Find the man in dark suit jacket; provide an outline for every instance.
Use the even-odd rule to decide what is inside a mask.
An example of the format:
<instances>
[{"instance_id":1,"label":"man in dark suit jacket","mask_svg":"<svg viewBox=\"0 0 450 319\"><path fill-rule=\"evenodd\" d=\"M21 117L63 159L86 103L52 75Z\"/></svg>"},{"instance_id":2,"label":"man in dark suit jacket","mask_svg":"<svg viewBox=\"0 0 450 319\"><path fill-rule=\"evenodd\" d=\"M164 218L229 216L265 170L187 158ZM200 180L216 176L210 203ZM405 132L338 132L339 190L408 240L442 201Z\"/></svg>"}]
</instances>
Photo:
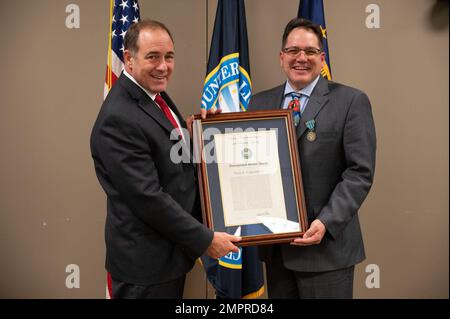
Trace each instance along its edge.
<instances>
[{"instance_id":1,"label":"man in dark suit jacket","mask_svg":"<svg viewBox=\"0 0 450 319\"><path fill-rule=\"evenodd\" d=\"M296 128L308 219L310 226L302 238L298 238L289 244L283 244L260 248L260 253L267 266L268 293L270 298L353 298L353 288L354 265L365 259L365 253L358 216L358 210L366 197L372 184L375 166L376 138L370 103L368 97L359 90L326 80L320 76L325 58L322 45L322 33L318 26L308 20L296 18L290 21L285 28L280 55L280 64L287 77L287 83L255 95L250 102L249 111L289 107L297 103L298 109L294 117L298 119Z\"/></svg>"},{"instance_id":2,"label":"man in dark suit jacket","mask_svg":"<svg viewBox=\"0 0 450 319\"><path fill-rule=\"evenodd\" d=\"M124 53L125 69L103 103L91 135L91 150L98 179L107 196L107 214L105 231L106 245L106 267L112 278L112 298L181 298L186 274L193 266L195 260L205 252L215 259L239 249L232 243L241 238L222 233L214 233L199 221L201 217L194 167L192 163L184 163L170 157L174 144L187 142L190 137L180 113L165 91L174 67L174 49L172 35L162 23L148 20L137 23L129 28L125 38ZM172 129L178 132L180 140L170 140Z\"/></svg>"}]
</instances>

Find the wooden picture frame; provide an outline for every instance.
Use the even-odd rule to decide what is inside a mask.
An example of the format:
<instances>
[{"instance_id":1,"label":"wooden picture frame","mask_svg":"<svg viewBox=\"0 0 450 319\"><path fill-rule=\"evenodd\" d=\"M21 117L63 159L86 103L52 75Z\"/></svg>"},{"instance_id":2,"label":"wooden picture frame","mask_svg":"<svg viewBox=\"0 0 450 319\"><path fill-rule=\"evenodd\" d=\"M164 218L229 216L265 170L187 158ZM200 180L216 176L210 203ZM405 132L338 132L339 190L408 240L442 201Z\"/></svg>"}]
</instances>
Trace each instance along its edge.
<instances>
[{"instance_id":1,"label":"wooden picture frame","mask_svg":"<svg viewBox=\"0 0 450 319\"><path fill-rule=\"evenodd\" d=\"M199 115L195 116L193 124L194 157L198 165L198 174L204 224L212 230L242 236L242 241L237 245L244 246L289 242L294 238L302 236L308 227L301 173L292 110L271 110L269 111L239 112L210 115L203 121Z\"/></svg>"}]
</instances>

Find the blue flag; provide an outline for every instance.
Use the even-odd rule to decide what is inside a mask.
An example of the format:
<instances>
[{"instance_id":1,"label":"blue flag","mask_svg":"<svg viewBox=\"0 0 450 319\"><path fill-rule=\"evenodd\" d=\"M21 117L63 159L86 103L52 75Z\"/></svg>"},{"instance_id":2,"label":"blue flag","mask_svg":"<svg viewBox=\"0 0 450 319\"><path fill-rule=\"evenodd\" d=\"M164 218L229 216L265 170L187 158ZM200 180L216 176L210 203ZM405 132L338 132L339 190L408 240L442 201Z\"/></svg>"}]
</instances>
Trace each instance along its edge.
<instances>
[{"instance_id":1,"label":"blue flag","mask_svg":"<svg viewBox=\"0 0 450 319\"><path fill-rule=\"evenodd\" d=\"M248 46L244 0L219 0L217 8L214 28L202 98L202 109L213 109L220 108L224 112L246 111L251 95L251 85ZM259 259L256 247L245 247L240 249L239 253L231 253L217 260L205 255L201 258L208 279L215 289L217 298L231 298L235 299L246 298L255 298L264 294L264 282L262 264ZM245 236L248 230L246 226L242 226L241 236Z\"/></svg>"},{"instance_id":2,"label":"blue flag","mask_svg":"<svg viewBox=\"0 0 450 319\"><path fill-rule=\"evenodd\" d=\"M251 97L251 86L247 32L246 27L245 8L243 0L219 0L217 8L214 28L207 69L207 75L205 80L202 98L202 109L221 108L223 112L230 112L245 111Z\"/></svg>"},{"instance_id":3,"label":"blue flag","mask_svg":"<svg viewBox=\"0 0 450 319\"><path fill-rule=\"evenodd\" d=\"M325 54L326 63L321 72L322 76L331 81L331 68L330 64L327 37L327 30L326 28L324 11L323 0L300 0L300 3L298 13L298 17L307 19L320 26L323 36L323 46Z\"/></svg>"}]
</instances>

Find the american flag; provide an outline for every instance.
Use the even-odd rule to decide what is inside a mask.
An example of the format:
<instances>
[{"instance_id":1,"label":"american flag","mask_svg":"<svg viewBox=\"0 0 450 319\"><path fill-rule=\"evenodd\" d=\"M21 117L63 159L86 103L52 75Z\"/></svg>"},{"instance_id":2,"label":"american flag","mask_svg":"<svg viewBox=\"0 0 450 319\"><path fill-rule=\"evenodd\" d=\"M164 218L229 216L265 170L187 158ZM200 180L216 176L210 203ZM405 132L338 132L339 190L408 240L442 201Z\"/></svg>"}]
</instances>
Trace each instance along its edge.
<instances>
[{"instance_id":1,"label":"american flag","mask_svg":"<svg viewBox=\"0 0 450 319\"><path fill-rule=\"evenodd\" d=\"M129 27L140 20L140 10L137 0L110 0L110 29L108 45L108 56L105 87L104 90L104 99L120 75L124 67L123 55L124 47L124 37ZM110 274L108 272L107 277L106 298L112 298L112 282Z\"/></svg>"},{"instance_id":2,"label":"american flag","mask_svg":"<svg viewBox=\"0 0 450 319\"><path fill-rule=\"evenodd\" d=\"M140 20L140 10L137 0L110 0L110 29L108 47L108 57L104 97L105 97L120 75L123 69L124 63L123 59L124 43L124 37L129 27Z\"/></svg>"}]
</instances>

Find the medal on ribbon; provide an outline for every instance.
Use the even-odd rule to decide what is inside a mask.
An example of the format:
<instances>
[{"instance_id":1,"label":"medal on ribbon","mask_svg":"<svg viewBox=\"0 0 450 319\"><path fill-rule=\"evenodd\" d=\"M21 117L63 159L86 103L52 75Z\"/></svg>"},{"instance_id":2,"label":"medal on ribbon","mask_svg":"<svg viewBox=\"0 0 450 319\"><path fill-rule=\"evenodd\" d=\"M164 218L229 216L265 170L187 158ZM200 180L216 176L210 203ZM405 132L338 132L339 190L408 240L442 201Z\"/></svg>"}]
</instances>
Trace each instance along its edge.
<instances>
[{"instance_id":1,"label":"medal on ribbon","mask_svg":"<svg viewBox=\"0 0 450 319\"><path fill-rule=\"evenodd\" d=\"M306 122L306 125L309 131L308 130L307 137L306 135L308 141L313 142L316 140L317 136L315 132L315 120L313 119Z\"/></svg>"}]
</instances>

